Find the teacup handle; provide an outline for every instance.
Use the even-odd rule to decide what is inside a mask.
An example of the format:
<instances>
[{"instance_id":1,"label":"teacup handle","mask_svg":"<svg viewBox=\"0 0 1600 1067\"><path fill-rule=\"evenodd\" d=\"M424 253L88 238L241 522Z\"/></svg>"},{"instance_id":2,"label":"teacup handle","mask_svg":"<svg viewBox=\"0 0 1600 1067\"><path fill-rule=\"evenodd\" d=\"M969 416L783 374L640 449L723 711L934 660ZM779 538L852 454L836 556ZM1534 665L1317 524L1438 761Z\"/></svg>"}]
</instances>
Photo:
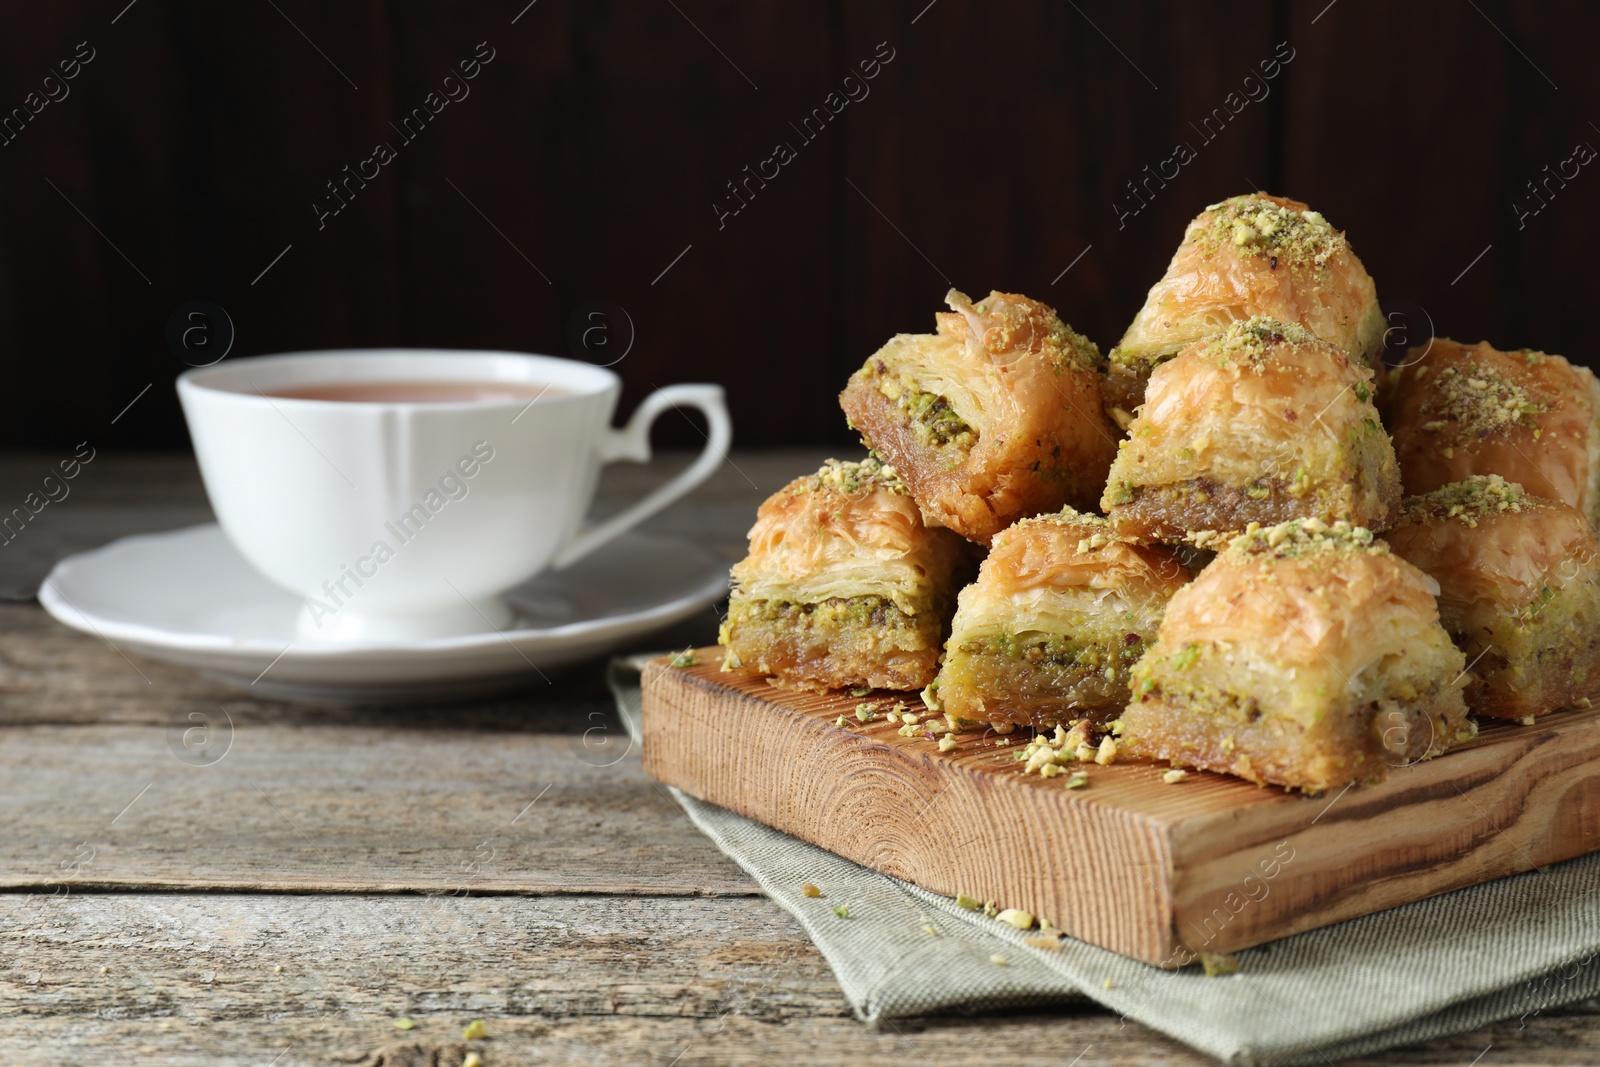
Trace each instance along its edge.
<instances>
[{"instance_id":1,"label":"teacup handle","mask_svg":"<svg viewBox=\"0 0 1600 1067\"><path fill-rule=\"evenodd\" d=\"M706 417L709 432L705 448L690 466L619 513L576 533L566 546L558 552L551 565L557 569L565 567L658 512L704 482L726 457L732 436L731 421L726 408L723 387L713 384L679 384L658 389L641 403L623 429L608 429L600 447L601 463L623 460L646 463L651 457L650 432L654 420L666 410L680 406L697 408Z\"/></svg>"}]
</instances>

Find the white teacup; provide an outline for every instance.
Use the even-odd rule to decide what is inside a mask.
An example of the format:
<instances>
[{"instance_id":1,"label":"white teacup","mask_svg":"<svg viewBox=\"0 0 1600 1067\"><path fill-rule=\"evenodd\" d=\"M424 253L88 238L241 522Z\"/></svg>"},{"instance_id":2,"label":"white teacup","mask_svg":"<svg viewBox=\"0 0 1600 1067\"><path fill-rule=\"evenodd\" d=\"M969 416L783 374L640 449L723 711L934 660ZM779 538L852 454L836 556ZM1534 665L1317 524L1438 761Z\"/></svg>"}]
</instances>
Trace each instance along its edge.
<instances>
[{"instance_id":1,"label":"white teacup","mask_svg":"<svg viewBox=\"0 0 1600 1067\"><path fill-rule=\"evenodd\" d=\"M223 531L244 558L271 580L305 599L298 623L299 639L310 641L391 641L455 635L504 628L513 616L501 595L545 568L567 566L704 482L725 455L732 433L720 385L676 384L649 395L622 430L610 426L622 383L611 371L572 360L514 353L384 349L301 353L236 360L187 372L176 383L207 492ZM648 460L650 425L659 414L675 405L698 408L708 421L708 444L691 466L618 514L580 530L603 463ZM435 384L444 393L452 383L499 384L507 394L497 399L405 401L291 398L280 394L327 392L330 387L393 382Z\"/></svg>"}]
</instances>

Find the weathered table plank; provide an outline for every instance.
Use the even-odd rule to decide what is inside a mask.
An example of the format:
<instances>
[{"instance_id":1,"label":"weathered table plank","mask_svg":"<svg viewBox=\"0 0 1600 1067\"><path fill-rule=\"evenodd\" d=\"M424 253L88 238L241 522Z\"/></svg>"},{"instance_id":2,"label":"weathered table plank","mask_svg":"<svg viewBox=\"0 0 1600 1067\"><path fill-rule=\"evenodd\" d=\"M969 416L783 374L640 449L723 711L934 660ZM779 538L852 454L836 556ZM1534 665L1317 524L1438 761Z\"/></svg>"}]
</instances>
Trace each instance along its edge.
<instances>
[{"instance_id":1,"label":"weathered table plank","mask_svg":"<svg viewBox=\"0 0 1600 1067\"><path fill-rule=\"evenodd\" d=\"M899 1020L872 1032L853 1021L825 963L790 916L761 898L646 899L371 896L314 897L250 894L120 893L55 896L0 895L0 1062L119 1062L115 1056L84 1054L112 1047L138 1065L405 1063L404 1047L460 1053L463 1024L484 1017L492 1037L473 1044L489 1067L510 1063L748 1064L798 1061L813 1065L983 1061L990 1064L1205 1064L1205 1057L1117 1017L1084 1007L933 1020ZM1568 1010L1528 1017L1362 1063L1464 1063L1493 1046L1480 1063L1595 1063L1594 1018ZM406 1015L417 1027L402 1034L392 1023Z\"/></svg>"},{"instance_id":2,"label":"weathered table plank","mask_svg":"<svg viewBox=\"0 0 1600 1067\"><path fill-rule=\"evenodd\" d=\"M209 766L186 766L171 751L183 726L26 726L2 730L6 771L0 782L0 886L92 885L321 891L437 891L695 894L756 892L752 881L704 839L665 793L642 774L619 723L596 710L596 720L578 714L562 733L470 730L365 724L315 725L236 723L227 755Z\"/></svg>"}]
</instances>

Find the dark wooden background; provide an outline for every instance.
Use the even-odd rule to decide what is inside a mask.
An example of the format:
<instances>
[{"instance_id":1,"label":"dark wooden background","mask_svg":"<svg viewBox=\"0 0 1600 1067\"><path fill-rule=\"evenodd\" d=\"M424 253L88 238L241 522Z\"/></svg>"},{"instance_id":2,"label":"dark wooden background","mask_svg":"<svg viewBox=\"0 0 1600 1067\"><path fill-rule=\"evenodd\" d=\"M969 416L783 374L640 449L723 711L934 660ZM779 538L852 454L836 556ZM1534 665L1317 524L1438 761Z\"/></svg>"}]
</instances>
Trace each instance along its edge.
<instances>
[{"instance_id":1,"label":"dark wooden background","mask_svg":"<svg viewBox=\"0 0 1600 1067\"><path fill-rule=\"evenodd\" d=\"M165 342L167 319L182 302L204 298L227 308L237 331L232 357L323 346L434 345L567 352L574 311L593 299L625 307L636 336L619 369L630 405L655 384L710 378L727 384L745 446L850 440L833 398L847 373L893 332L928 329L946 287L1017 290L1045 300L1109 348L1170 256L1185 220L1210 201L1260 186L1308 200L1347 232L1407 328L1592 357L1600 165L1587 167L1521 228L1512 204L1581 142L1600 147L1594 52L1600 12L1589 4L1513 4L1500 0L1172 3L1083 0L746 3L735 0L411 2L278 0L100 0L13 7L0 34L0 113L18 105L83 40L96 57L0 156L0 446L181 447L187 440L169 381L184 368ZM346 164L354 165L484 40L496 52L461 102L451 104L321 232L311 205ZM1209 144L1191 129L1283 42L1296 51L1264 101L1250 104ZM801 145L792 128L884 41L895 57L814 143ZM711 203L782 139L799 155L720 230ZM1199 155L1121 230L1113 204L1182 139ZM150 382L155 387L115 423L111 420Z\"/></svg>"}]
</instances>

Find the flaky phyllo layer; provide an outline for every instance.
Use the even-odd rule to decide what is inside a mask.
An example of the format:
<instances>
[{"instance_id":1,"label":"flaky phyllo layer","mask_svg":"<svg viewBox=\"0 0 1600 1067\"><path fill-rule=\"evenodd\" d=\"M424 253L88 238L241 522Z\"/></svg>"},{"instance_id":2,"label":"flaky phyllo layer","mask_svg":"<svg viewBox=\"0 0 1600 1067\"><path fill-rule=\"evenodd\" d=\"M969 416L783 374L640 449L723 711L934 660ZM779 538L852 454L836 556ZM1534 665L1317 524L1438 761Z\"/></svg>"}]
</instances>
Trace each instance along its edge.
<instances>
[{"instance_id":1,"label":"flaky phyllo layer","mask_svg":"<svg viewBox=\"0 0 1600 1067\"><path fill-rule=\"evenodd\" d=\"M1053 726L1079 718L1112 718L1128 698L1128 673L1154 635L1169 596L1189 578L1176 553L1120 539L1100 517L1070 511L1021 521L998 535L975 583L962 591L937 686L938 699L947 713L970 720Z\"/></svg>"},{"instance_id":2,"label":"flaky phyllo layer","mask_svg":"<svg viewBox=\"0 0 1600 1067\"><path fill-rule=\"evenodd\" d=\"M1142 308L1109 358L1108 405L1122 424L1134 414L1152 370L1192 343L1221 332L1233 323L1259 315L1296 324L1349 353L1356 361L1373 368L1380 366L1385 324L1372 281L1342 233L1302 202L1255 192L1213 204L1190 223L1165 275L1150 291Z\"/></svg>"},{"instance_id":3,"label":"flaky phyllo layer","mask_svg":"<svg viewBox=\"0 0 1600 1067\"><path fill-rule=\"evenodd\" d=\"M982 544L1017 518L1058 508L1066 502L1088 506L1114 449L1114 436L1101 411L1099 389L1100 352L1088 339L1068 328L1047 306L1014 294L995 293L976 303L953 289L947 299L952 311L936 315L937 333L896 335L854 374L840 398L843 408L866 442L896 468L929 522L946 526Z\"/></svg>"},{"instance_id":4,"label":"flaky phyllo layer","mask_svg":"<svg viewBox=\"0 0 1600 1067\"><path fill-rule=\"evenodd\" d=\"M1529 493L1570 504L1594 521L1600 518L1600 386L1592 372L1559 356L1525 349L1500 351L1483 341L1471 346L1442 337L1409 351L1405 362L1394 372L1389 393L1390 425L1407 495L1423 494L1474 475L1498 474L1523 486Z\"/></svg>"},{"instance_id":5,"label":"flaky phyllo layer","mask_svg":"<svg viewBox=\"0 0 1600 1067\"><path fill-rule=\"evenodd\" d=\"M1122 718L1125 743L1140 754L1311 791L1382 777L1389 767L1437 754L1473 733L1461 697L1466 661L1439 622L1433 581L1359 527L1305 520L1252 531L1236 538L1195 581L1173 596L1157 639L1132 674L1132 700Z\"/></svg>"},{"instance_id":6,"label":"flaky phyllo layer","mask_svg":"<svg viewBox=\"0 0 1600 1067\"><path fill-rule=\"evenodd\" d=\"M762 504L750 536L750 554L731 571L734 583L723 641L743 664L794 684L826 687L854 685L920 689L932 679L966 548L958 537L945 530L929 529L894 471L874 458L857 463L830 461L817 474L792 482Z\"/></svg>"},{"instance_id":7,"label":"flaky phyllo layer","mask_svg":"<svg viewBox=\"0 0 1600 1067\"><path fill-rule=\"evenodd\" d=\"M1131 424L1110 471L1102 503L1120 532L1172 542L1201 531L1241 531L1251 522L1266 524L1311 517L1383 529L1398 505L1400 477L1393 450L1373 404L1372 371L1300 326L1261 318L1235 323L1220 335L1189 347L1153 372L1141 413Z\"/></svg>"},{"instance_id":8,"label":"flaky phyllo layer","mask_svg":"<svg viewBox=\"0 0 1600 1067\"><path fill-rule=\"evenodd\" d=\"M1482 714L1519 719L1560 708L1600 690L1600 546L1586 517L1567 504L1529 494L1519 485L1496 476L1475 476L1406 500L1400 521L1389 535L1393 550L1439 582L1439 615L1469 660L1474 683L1465 692L1469 707Z\"/></svg>"}]
</instances>

